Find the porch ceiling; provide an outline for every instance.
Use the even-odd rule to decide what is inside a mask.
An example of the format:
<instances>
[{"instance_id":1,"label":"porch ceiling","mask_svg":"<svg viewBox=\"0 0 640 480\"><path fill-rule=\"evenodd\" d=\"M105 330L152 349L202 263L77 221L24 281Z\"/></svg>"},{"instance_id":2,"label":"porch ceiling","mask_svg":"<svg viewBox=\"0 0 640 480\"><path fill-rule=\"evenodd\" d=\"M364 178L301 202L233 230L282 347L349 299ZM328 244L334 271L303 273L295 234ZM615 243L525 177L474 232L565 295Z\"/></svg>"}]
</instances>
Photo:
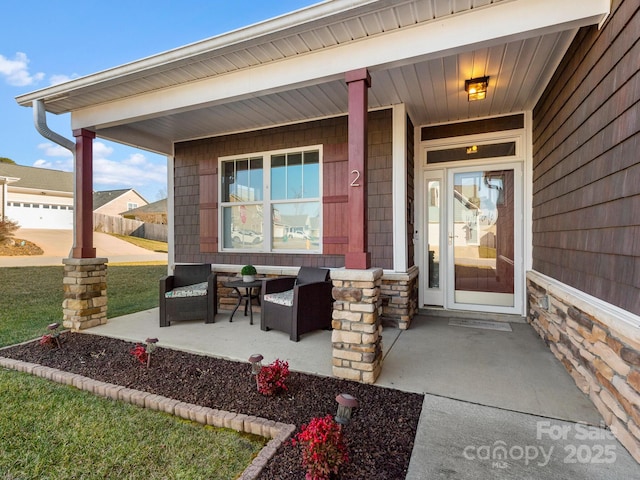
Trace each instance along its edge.
<instances>
[{"instance_id":1,"label":"porch ceiling","mask_svg":"<svg viewBox=\"0 0 640 480\"><path fill-rule=\"evenodd\" d=\"M343 73L350 69L369 67L372 79L368 105L374 109L405 102L416 125L446 122L532 109L579 27L599 22L608 12L609 0L564 0L560 5L554 0L337 0L325 2L278 18L122 66L18 97L19 104L30 107L32 100L44 100L47 112L72 114L72 127L93 129L100 137L170 155L174 142L344 114L347 110L347 90ZM490 77L487 100L468 103L464 89L464 79L486 75Z\"/></svg>"}]
</instances>

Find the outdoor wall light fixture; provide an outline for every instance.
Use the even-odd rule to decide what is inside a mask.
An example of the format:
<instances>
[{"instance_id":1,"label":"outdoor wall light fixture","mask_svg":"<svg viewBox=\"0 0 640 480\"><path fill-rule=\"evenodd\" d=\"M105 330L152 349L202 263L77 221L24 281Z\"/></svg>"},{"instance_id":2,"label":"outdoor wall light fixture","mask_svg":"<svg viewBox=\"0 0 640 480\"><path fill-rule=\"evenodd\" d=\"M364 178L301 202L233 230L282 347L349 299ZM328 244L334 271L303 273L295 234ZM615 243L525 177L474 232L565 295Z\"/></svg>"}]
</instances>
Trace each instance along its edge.
<instances>
[{"instance_id":1,"label":"outdoor wall light fixture","mask_svg":"<svg viewBox=\"0 0 640 480\"><path fill-rule=\"evenodd\" d=\"M342 393L337 396L336 400L338 404L338 407L335 419L338 424L343 425L347 425L350 421L352 413L352 409L358 407L359 403L356 398L346 393Z\"/></svg>"},{"instance_id":2,"label":"outdoor wall light fixture","mask_svg":"<svg viewBox=\"0 0 640 480\"><path fill-rule=\"evenodd\" d=\"M262 361L264 357L260 354L254 354L249 357L249 361L251 365L251 374L255 376L259 373L262 368L262 364L261 361Z\"/></svg>"},{"instance_id":3,"label":"outdoor wall light fixture","mask_svg":"<svg viewBox=\"0 0 640 480\"><path fill-rule=\"evenodd\" d=\"M488 85L489 78L490 77L486 76L477 78L465 80L465 90L468 94L468 101L482 100L486 98L486 94Z\"/></svg>"}]
</instances>

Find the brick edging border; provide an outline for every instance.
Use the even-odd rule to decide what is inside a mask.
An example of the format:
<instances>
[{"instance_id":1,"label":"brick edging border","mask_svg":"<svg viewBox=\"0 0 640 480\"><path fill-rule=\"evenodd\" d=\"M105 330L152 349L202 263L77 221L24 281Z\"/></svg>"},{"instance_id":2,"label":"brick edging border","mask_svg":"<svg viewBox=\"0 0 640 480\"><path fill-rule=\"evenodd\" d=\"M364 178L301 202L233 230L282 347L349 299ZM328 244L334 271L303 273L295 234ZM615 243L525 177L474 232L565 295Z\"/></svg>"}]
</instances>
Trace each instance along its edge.
<instances>
[{"instance_id":1,"label":"brick edging border","mask_svg":"<svg viewBox=\"0 0 640 480\"><path fill-rule=\"evenodd\" d=\"M215 427L232 429L240 432L258 435L270 439L267 444L237 479L241 480L255 480L269 461L275 454L278 447L288 439L296 429L296 425L277 422L259 417L225 411L183 402L166 397L95 380L84 376L32 363L0 357L0 367L11 369L47 379L65 385L69 385L105 398L121 401L147 409L168 413L184 419Z\"/></svg>"}]
</instances>

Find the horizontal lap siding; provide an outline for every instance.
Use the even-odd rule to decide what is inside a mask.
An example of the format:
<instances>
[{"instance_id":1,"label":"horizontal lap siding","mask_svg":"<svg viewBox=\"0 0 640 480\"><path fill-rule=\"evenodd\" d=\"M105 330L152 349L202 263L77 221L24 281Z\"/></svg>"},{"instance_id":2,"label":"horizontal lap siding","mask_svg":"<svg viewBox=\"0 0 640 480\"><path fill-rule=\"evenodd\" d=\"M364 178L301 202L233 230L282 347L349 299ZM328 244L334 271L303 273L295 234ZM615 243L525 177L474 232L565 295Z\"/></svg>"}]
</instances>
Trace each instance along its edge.
<instances>
[{"instance_id":1,"label":"horizontal lap siding","mask_svg":"<svg viewBox=\"0 0 640 480\"><path fill-rule=\"evenodd\" d=\"M343 267L348 240L347 192L348 186L348 137L346 116L301 124L221 137L198 140L176 144L174 165L175 183L176 241L175 249L176 263L202 262L225 264L241 264L252 263L257 265ZM218 252L218 177L217 166L219 157L305 146L323 144L323 255ZM369 113L369 160L368 172L370 181L374 168L375 188L369 191L369 230L372 222L386 231L392 230L391 201L382 207L383 218L378 219L377 209L371 206L371 198L381 192L391 191L391 109ZM391 235L381 237L375 236L370 244L373 266L391 269L393 254L393 239Z\"/></svg>"},{"instance_id":2,"label":"horizontal lap siding","mask_svg":"<svg viewBox=\"0 0 640 480\"><path fill-rule=\"evenodd\" d=\"M592 27L581 29L534 111L533 147L534 155L533 186L533 268L538 271L631 312L640 314L640 155L640 44L637 33L640 29L640 15L637 1L615 1L612 14L602 30Z\"/></svg>"}]
</instances>

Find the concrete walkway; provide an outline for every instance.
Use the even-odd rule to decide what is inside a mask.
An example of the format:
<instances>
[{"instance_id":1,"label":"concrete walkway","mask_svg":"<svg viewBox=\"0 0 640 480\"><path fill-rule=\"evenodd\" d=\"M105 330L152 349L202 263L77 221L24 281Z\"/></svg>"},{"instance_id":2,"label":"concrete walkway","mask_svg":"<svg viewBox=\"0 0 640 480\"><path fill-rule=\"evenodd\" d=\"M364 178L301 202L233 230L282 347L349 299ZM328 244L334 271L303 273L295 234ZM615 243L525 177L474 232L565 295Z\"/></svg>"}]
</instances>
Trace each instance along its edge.
<instances>
[{"instance_id":1,"label":"concrete walkway","mask_svg":"<svg viewBox=\"0 0 640 480\"><path fill-rule=\"evenodd\" d=\"M510 331L476 328L450 325L451 319L417 316L409 330L385 329L383 335L384 366L376 385L426 394L407 479L416 480L436 478L465 479L571 479L640 478L640 467L622 446L607 430L600 428L602 419L586 396L579 391L569 375L528 324L509 323ZM254 316L254 325L249 325L249 318L237 313L232 324L228 322L229 313L219 313L214 324L199 322L181 322L165 328L159 328L158 308L109 320L108 324L91 329L87 332L140 342L149 337L158 337L162 346L246 362L251 353L262 353L268 363L277 358L287 360L293 370L327 376L331 376L331 332L317 331L304 335L298 343L290 341L285 333L275 331L261 332L259 325L259 315Z\"/></svg>"},{"instance_id":2,"label":"concrete walkway","mask_svg":"<svg viewBox=\"0 0 640 480\"><path fill-rule=\"evenodd\" d=\"M0 256L0 267L43 266L62 265L62 259L68 257L73 244L73 230L39 229L20 229L15 233L15 238L31 241L44 250L43 255L33 256ZM109 263L154 262L167 262L168 257L166 253L152 252L107 234L94 232L94 246L97 251L97 257L108 258Z\"/></svg>"}]
</instances>

